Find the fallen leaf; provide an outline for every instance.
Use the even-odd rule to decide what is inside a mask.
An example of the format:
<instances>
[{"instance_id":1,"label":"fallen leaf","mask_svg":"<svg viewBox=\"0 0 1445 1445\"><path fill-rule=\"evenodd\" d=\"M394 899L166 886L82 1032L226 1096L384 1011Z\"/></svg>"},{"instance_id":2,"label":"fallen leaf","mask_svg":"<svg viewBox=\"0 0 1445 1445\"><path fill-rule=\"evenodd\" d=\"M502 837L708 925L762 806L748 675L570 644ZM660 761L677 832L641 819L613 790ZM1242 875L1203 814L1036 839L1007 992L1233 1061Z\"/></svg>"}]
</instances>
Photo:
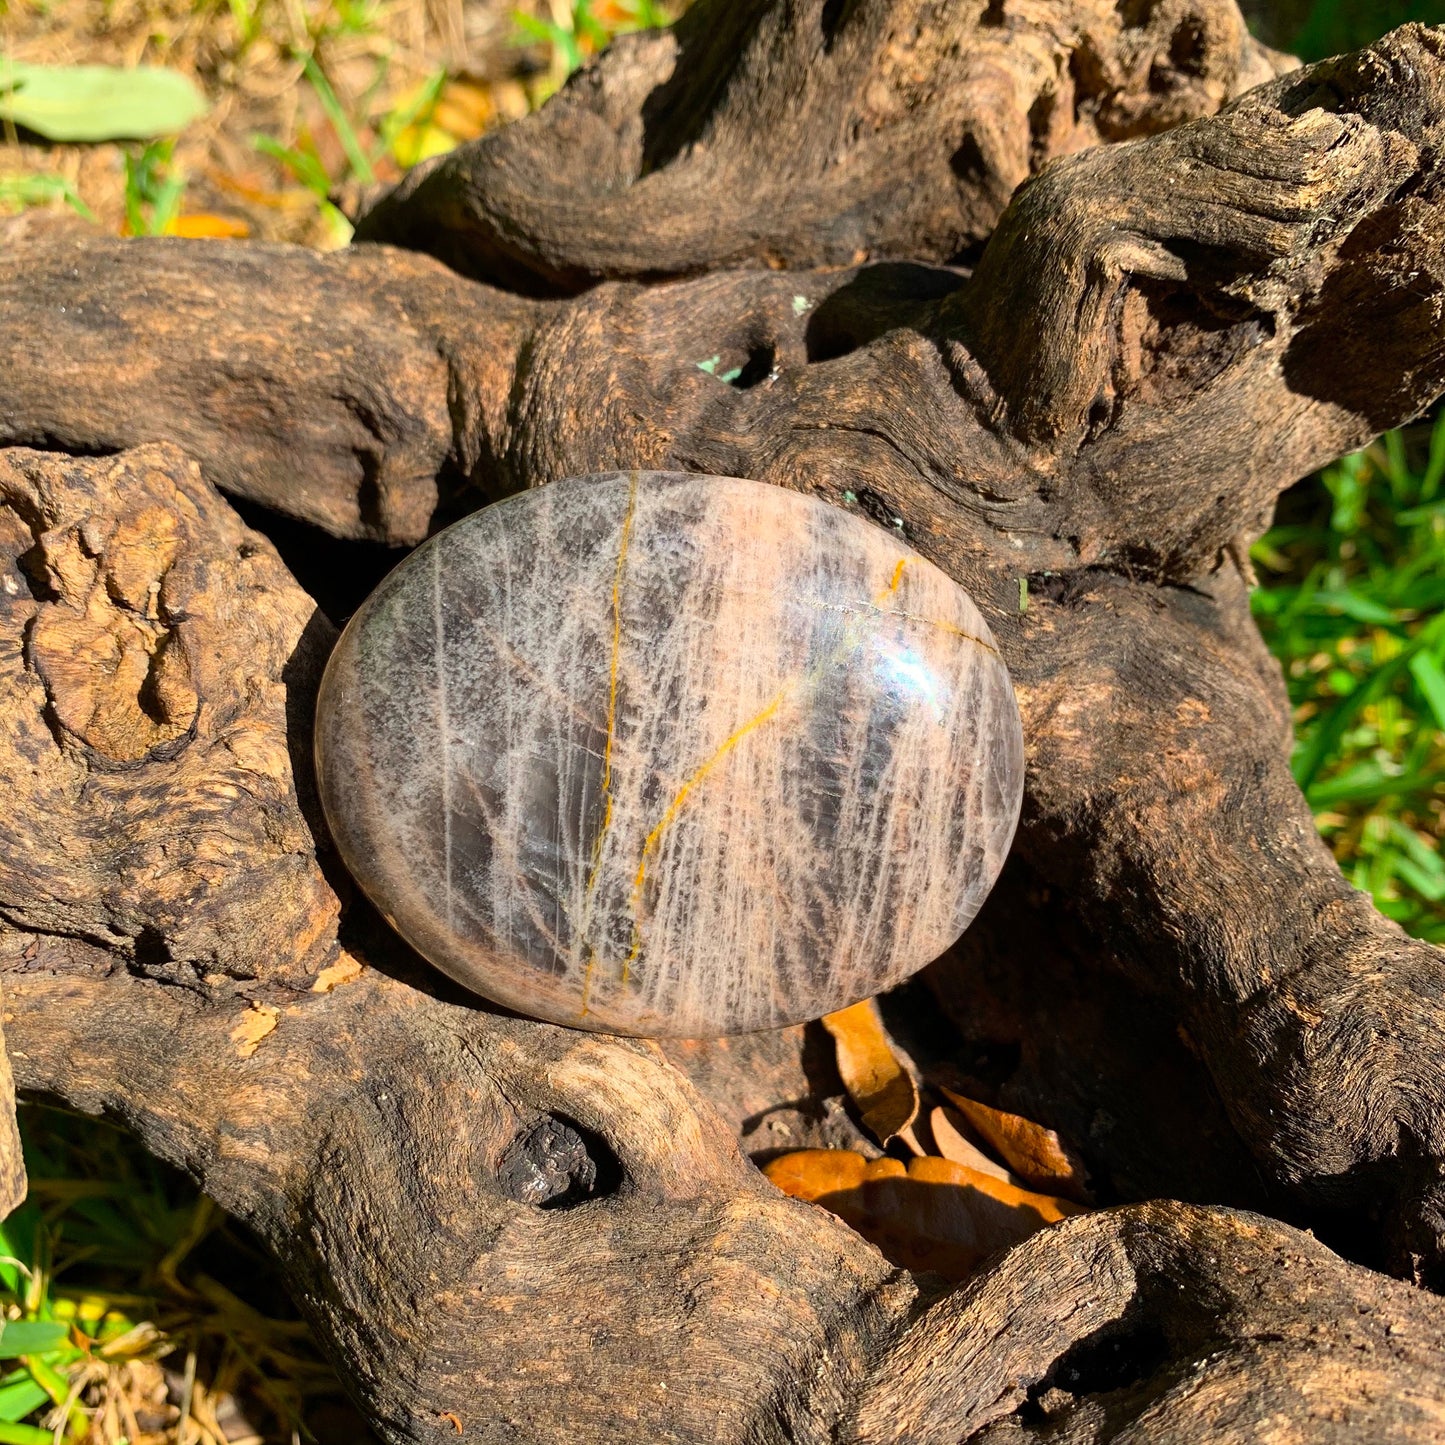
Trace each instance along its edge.
<instances>
[{"instance_id":1,"label":"fallen leaf","mask_svg":"<svg viewBox=\"0 0 1445 1445\"><path fill-rule=\"evenodd\" d=\"M853 1151L809 1150L783 1155L766 1166L763 1173L785 1193L827 1208L876 1245L891 1261L909 1269L934 1271L956 1281L970 1274L982 1259L1081 1209L1074 1203L1025 1189L945 1159L923 1157L904 1163L891 1157L870 1161Z\"/></svg>"},{"instance_id":2,"label":"fallen leaf","mask_svg":"<svg viewBox=\"0 0 1445 1445\"><path fill-rule=\"evenodd\" d=\"M863 1124L882 1146L909 1129L919 1109L919 1094L914 1078L897 1057L886 1034L875 1001L870 999L824 1017L822 1022L835 1041L837 1064L845 1088L860 1112Z\"/></svg>"},{"instance_id":3,"label":"fallen leaf","mask_svg":"<svg viewBox=\"0 0 1445 1445\"><path fill-rule=\"evenodd\" d=\"M240 239L250 236L250 224L241 219L208 213L193 213L177 216L166 228L164 234L189 238Z\"/></svg>"},{"instance_id":4,"label":"fallen leaf","mask_svg":"<svg viewBox=\"0 0 1445 1445\"><path fill-rule=\"evenodd\" d=\"M964 1124L963 1115L941 1107L935 1107L930 1114L930 1128L935 1151L945 1159L973 1169L1005 1182L1021 1184L1006 1168L992 1159L969 1140L959 1126Z\"/></svg>"},{"instance_id":5,"label":"fallen leaf","mask_svg":"<svg viewBox=\"0 0 1445 1445\"><path fill-rule=\"evenodd\" d=\"M343 954L338 960L320 970L311 988L311 992L324 993L329 992L338 985L348 982L357 977L362 971L362 964L350 954Z\"/></svg>"},{"instance_id":6,"label":"fallen leaf","mask_svg":"<svg viewBox=\"0 0 1445 1445\"><path fill-rule=\"evenodd\" d=\"M962 1096L947 1088L941 1088L941 1092L957 1108L969 1125L1004 1161L1026 1185L1086 1204L1092 1202L1086 1182L1086 1170L1081 1160L1056 1132L1022 1117L999 1110Z\"/></svg>"},{"instance_id":7,"label":"fallen leaf","mask_svg":"<svg viewBox=\"0 0 1445 1445\"><path fill-rule=\"evenodd\" d=\"M531 112L531 103L526 87L514 78L494 83L490 88L500 118L504 121L516 120L524 117Z\"/></svg>"},{"instance_id":8,"label":"fallen leaf","mask_svg":"<svg viewBox=\"0 0 1445 1445\"><path fill-rule=\"evenodd\" d=\"M448 129L432 124L407 126L397 134L392 143L393 152L400 164L408 168L428 159L455 149L458 143L457 137Z\"/></svg>"},{"instance_id":9,"label":"fallen leaf","mask_svg":"<svg viewBox=\"0 0 1445 1445\"><path fill-rule=\"evenodd\" d=\"M474 140L485 131L497 115L497 105L490 88L458 80L448 80L431 115L431 122L460 141Z\"/></svg>"},{"instance_id":10,"label":"fallen leaf","mask_svg":"<svg viewBox=\"0 0 1445 1445\"><path fill-rule=\"evenodd\" d=\"M150 139L177 134L207 110L207 104L194 83L181 72L158 67L62 66L31 65L0 57L0 116L55 142L93 142L128 139Z\"/></svg>"},{"instance_id":11,"label":"fallen leaf","mask_svg":"<svg viewBox=\"0 0 1445 1445\"><path fill-rule=\"evenodd\" d=\"M277 210L291 210L314 205L313 194L300 186L280 191L274 190L259 170L236 175L214 166L205 169L205 177L219 189L250 205L256 205Z\"/></svg>"},{"instance_id":12,"label":"fallen leaf","mask_svg":"<svg viewBox=\"0 0 1445 1445\"><path fill-rule=\"evenodd\" d=\"M237 1055L244 1059L252 1057L258 1049L260 1042L277 1027L278 1010L268 1005L253 1003L229 1035L231 1041L237 1045Z\"/></svg>"},{"instance_id":13,"label":"fallen leaf","mask_svg":"<svg viewBox=\"0 0 1445 1445\"><path fill-rule=\"evenodd\" d=\"M763 1173L773 1184L792 1197L811 1202L836 1192L855 1189L866 1179L906 1175L906 1167L901 1161L888 1157L870 1161L853 1150L813 1149L790 1152L777 1157L763 1167Z\"/></svg>"}]
</instances>

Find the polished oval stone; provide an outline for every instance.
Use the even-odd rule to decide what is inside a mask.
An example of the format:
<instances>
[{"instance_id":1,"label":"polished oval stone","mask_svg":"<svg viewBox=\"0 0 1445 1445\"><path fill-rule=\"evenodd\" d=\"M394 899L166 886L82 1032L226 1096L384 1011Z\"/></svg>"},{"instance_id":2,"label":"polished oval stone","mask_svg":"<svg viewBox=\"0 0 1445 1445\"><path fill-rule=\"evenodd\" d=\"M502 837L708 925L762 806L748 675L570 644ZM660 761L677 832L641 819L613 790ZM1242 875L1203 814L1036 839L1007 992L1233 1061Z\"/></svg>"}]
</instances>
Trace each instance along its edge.
<instances>
[{"instance_id":1,"label":"polished oval stone","mask_svg":"<svg viewBox=\"0 0 1445 1445\"><path fill-rule=\"evenodd\" d=\"M1010 679L977 608L952 580L888 533L841 509L783 488L738 479L638 472L568 480L523 493L471 515L417 549L385 580L349 624L328 666L318 704L317 755L326 816L346 864L393 926L436 966L487 998L561 1024L629 1033L710 1036L814 1018L895 984L940 954L971 921L998 873L1015 829L1022 789L1022 736Z\"/></svg>"}]
</instances>

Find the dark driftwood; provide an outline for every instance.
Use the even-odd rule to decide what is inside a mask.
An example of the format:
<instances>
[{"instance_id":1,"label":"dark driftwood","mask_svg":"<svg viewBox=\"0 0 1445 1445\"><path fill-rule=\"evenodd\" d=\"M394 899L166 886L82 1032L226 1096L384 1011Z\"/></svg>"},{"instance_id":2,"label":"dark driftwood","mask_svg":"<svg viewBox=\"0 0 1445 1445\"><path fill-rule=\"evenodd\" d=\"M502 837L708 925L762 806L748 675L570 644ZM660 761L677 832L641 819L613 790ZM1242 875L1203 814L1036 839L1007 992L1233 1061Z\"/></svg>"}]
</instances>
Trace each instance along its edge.
<instances>
[{"instance_id":1,"label":"dark driftwood","mask_svg":"<svg viewBox=\"0 0 1445 1445\"><path fill-rule=\"evenodd\" d=\"M1439 1283L1445 1249L1445 959L1385 921L1339 877L1288 774L1286 699L1248 614L1245 554L1282 486L1421 407L1445 386L1445 37L1412 27L1355 56L1270 80L1212 118L1207 113L1264 66L1225 0L1104 12L1082 5L757 4L700 4L682 38L637 40L529 123L399 191L371 224L514 289L472 281L419 254L366 245L340 256L13 227L0 277L0 442L50 450L0 453L0 903L7 1034L21 1090L123 1120L271 1243L352 1388L388 1440L435 1440L458 1416L470 1438L497 1440L1255 1439L1285 1419L1311 1440L1438 1439L1445 1306L1265 1218L1170 1203L1112 1210L1045 1231L956 1293L937 1298L824 1213L777 1196L739 1153L855 1139L808 1030L662 1050L498 1016L422 969L349 891L328 851L311 796L308 709L333 626L212 485L348 537L403 543L482 498L584 471L643 465L746 475L809 490L898 530L965 585L987 614L1017 684L1030 751L1024 824L998 897L929 982L960 1027L932 1026L915 990L889 1006L912 1047L1070 1133L1109 1201L1158 1195L1266 1209L1410 1279ZM966 113L1018 123L1001 101L969 111L968 85L1046 120L1069 94L1073 125L1121 142L1056 159L997 216L1007 187L1080 134L1019 158L958 121ZM608 141L668 144L617 166L577 227L538 158ZM339 598L362 592L369 553L278 529L296 569ZM982 157L942 202L937 136ZM699 230L681 199L745 177ZM775 140L805 115L807 166ZM942 265L994 229L972 272ZM887 27L906 14L921 61ZM885 169L909 204L878 202ZM861 104L896 127L858 129ZM929 109L909 87L937 72Z\"/></svg>"},{"instance_id":2,"label":"dark driftwood","mask_svg":"<svg viewBox=\"0 0 1445 1445\"><path fill-rule=\"evenodd\" d=\"M793 269L887 259L947 262L974 253L995 227L1015 187L1049 160L1101 142L1146 135L1204 115L1292 63L1252 41L1235 6L1180 0L1124 6L1021 0L1006 5L941 3L937 0L811 0L789 5L752 2L697 6L671 29L623 38L539 115L417 169L360 222L359 237L427 250L469 275L524 291L572 292L604 279L659 279L748 264Z\"/></svg>"}]
</instances>

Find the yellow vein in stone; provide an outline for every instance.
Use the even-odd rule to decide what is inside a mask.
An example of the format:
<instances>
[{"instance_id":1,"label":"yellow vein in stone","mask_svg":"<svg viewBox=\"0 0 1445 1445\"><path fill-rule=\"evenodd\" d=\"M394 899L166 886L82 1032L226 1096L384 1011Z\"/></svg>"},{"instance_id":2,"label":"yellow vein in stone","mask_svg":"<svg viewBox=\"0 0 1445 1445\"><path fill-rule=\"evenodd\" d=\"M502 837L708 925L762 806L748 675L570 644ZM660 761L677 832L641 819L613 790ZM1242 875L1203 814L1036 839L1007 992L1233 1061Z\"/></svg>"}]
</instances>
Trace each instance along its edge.
<instances>
[{"instance_id":1,"label":"yellow vein in stone","mask_svg":"<svg viewBox=\"0 0 1445 1445\"><path fill-rule=\"evenodd\" d=\"M956 625L942 620L929 618L919 614L895 613L891 614L905 620L918 621L939 629L946 633L974 643L990 653L998 655L998 647Z\"/></svg>"},{"instance_id":2,"label":"yellow vein in stone","mask_svg":"<svg viewBox=\"0 0 1445 1445\"><path fill-rule=\"evenodd\" d=\"M648 861L665 831L675 819L689 795L723 759L748 735L774 716L794 684L785 685L761 711L733 732L715 751L681 786L661 818L646 839L633 883L632 910L634 918L633 942L622 969L621 982L625 986L628 980L630 969L640 952L642 944L640 910Z\"/></svg>"},{"instance_id":3,"label":"yellow vein in stone","mask_svg":"<svg viewBox=\"0 0 1445 1445\"><path fill-rule=\"evenodd\" d=\"M914 613L890 611L882 607L883 600L897 592L908 558L904 557L899 559L889 584L870 605L870 609L882 616L895 617L902 620L919 622L974 643L997 656L997 648L981 638L951 623ZM844 612L857 612L861 609L834 604L822 604L826 609Z\"/></svg>"},{"instance_id":4,"label":"yellow vein in stone","mask_svg":"<svg viewBox=\"0 0 1445 1445\"><path fill-rule=\"evenodd\" d=\"M856 635L850 635L829 655L802 677L787 681L762 709L738 728L685 780L644 842L632 889L633 938L631 947L622 967L621 984L626 987L631 968L642 948L641 908L649 859L657 847L663 834L676 818L688 796L743 739L776 715L789 693L798 687L812 684L844 655L858 639ZM908 559L899 558L890 580L873 604L876 610L888 596L897 594Z\"/></svg>"},{"instance_id":5,"label":"yellow vein in stone","mask_svg":"<svg viewBox=\"0 0 1445 1445\"><path fill-rule=\"evenodd\" d=\"M606 735L603 757L602 787L604 799L604 813L593 847L589 876L584 895L582 920L584 932L590 935L590 905L599 880L605 840L611 825L613 810L612 779L612 757L615 733L621 638L621 588L636 508L641 474L634 470L631 475L628 503L622 526L612 591L613 630L611 651ZM583 981L581 1017L587 1016L592 978L596 963L596 948L589 935L587 943L589 954Z\"/></svg>"},{"instance_id":6,"label":"yellow vein in stone","mask_svg":"<svg viewBox=\"0 0 1445 1445\"><path fill-rule=\"evenodd\" d=\"M453 847L451 805L450 726L447 690L441 575L441 544L439 540L432 544L432 580L435 644L435 661L438 684L438 706L440 718L440 757L441 761L444 861L447 927L452 929L454 921L452 865Z\"/></svg>"}]
</instances>

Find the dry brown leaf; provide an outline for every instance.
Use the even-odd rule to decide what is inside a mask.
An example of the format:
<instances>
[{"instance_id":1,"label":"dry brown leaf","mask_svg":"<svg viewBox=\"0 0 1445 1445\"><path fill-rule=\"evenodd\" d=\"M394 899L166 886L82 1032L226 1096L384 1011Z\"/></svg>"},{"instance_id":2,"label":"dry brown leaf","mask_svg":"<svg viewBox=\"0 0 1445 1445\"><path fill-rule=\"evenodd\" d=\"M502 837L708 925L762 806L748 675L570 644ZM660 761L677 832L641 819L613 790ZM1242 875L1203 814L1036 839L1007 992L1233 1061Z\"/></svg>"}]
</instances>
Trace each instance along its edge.
<instances>
[{"instance_id":1,"label":"dry brown leaf","mask_svg":"<svg viewBox=\"0 0 1445 1445\"><path fill-rule=\"evenodd\" d=\"M209 213L190 213L177 216L166 228L166 235L197 239L241 239L250 236L250 226L248 222L240 218Z\"/></svg>"},{"instance_id":2,"label":"dry brown leaf","mask_svg":"<svg viewBox=\"0 0 1445 1445\"><path fill-rule=\"evenodd\" d=\"M246 1059L254 1055L262 1040L277 1028L279 1010L269 1005L253 1003L229 1035L232 1042L236 1044L239 1057Z\"/></svg>"},{"instance_id":3,"label":"dry brown leaf","mask_svg":"<svg viewBox=\"0 0 1445 1445\"><path fill-rule=\"evenodd\" d=\"M1026 1185L1086 1204L1093 1202L1086 1183L1086 1170L1080 1158L1054 1131L1020 1116L999 1110L962 1096L947 1088L940 1088L942 1092L959 1111L972 1129L993 1149Z\"/></svg>"},{"instance_id":4,"label":"dry brown leaf","mask_svg":"<svg viewBox=\"0 0 1445 1445\"><path fill-rule=\"evenodd\" d=\"M963 1165L1005 1182L1021 1185L1022 1181L1017 1179L1003 1166L987 1155L968 1139L963 1131L967 1126L963 1116L955 1111L936 1106L930 1113L930 1128L936 1153L949 1161Z\"/></svg>"},{"instance_id":5,"label":"dry brown leaf","mask_svg":"<svg viewBox=\"0 0 1445 1445\"><path fill-rule=\"evenodd\" d=\"M463 80L449 80L445 85L430 118L432 124L460 141L472 140L482 135L497 115L497 103L490 87Z\"/></svg>"},{"instance_id":6,"label":"dry brown leaf","mask_svg":"<svg viewBox=\"0 0 1445 1445\"><path fill-rule=\"evenodd\" d=\"M1069 1201L1030 1191L943 1158L915 1158L906 1165L892 1157L869 1161L853 1151L807 1150L782 1156L764 1167L768 1179L790 1196L816 1203L834 1213L878 1247L892 1262L914 1270L932 1270L957 1281L969 1274L985 1256L1017 1242L1050 1223L1081 1211Z\"/></svg>"},{"instance_id":7,"label":"dry brown leaf","mask_svg":"<svg viewBox=\"0 0 1445 1445\"><path fill-rule=\"evenodd\" d=\"M881 1146L908 1130L919 1110L918 1088L910 1072L897 1057L883 1027L875 1000L869 999L824 1017L822 1023L835 1040L837 1064L843 1083L859 1112L865 1126Z\"/></svg>"}]
</instances>

